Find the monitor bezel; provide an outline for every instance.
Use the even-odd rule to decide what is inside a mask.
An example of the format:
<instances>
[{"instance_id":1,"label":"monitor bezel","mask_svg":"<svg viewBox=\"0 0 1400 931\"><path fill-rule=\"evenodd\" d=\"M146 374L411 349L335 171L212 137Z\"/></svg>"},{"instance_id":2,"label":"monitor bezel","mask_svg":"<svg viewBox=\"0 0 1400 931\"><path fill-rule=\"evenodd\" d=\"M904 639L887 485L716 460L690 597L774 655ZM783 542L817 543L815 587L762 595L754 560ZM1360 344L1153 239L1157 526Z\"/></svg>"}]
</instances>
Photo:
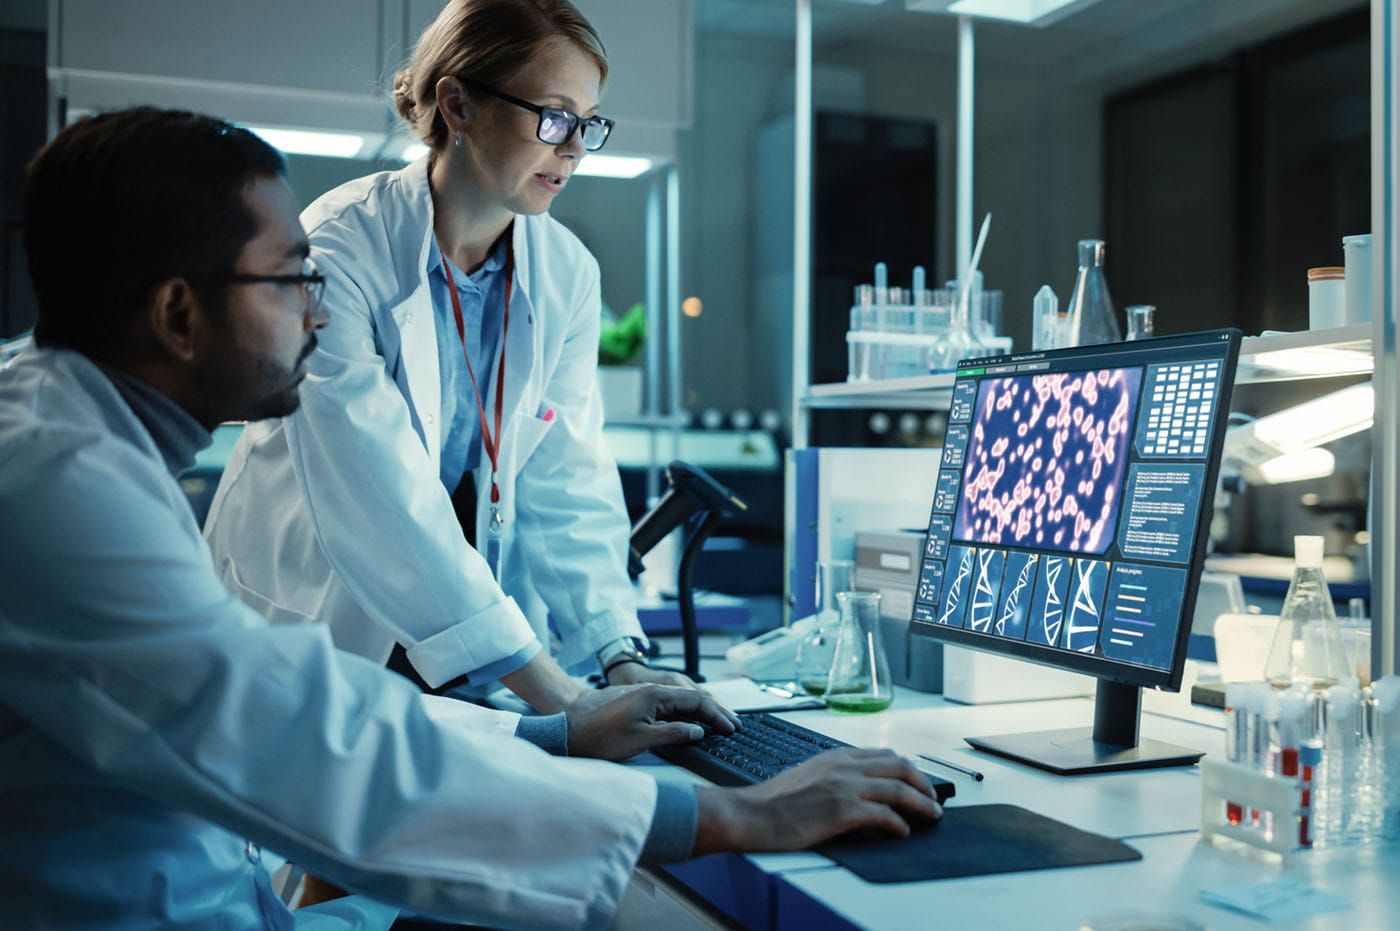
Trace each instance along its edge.
<instances>
[{"instance_id":1,"label":"monitor bezel","mask_svg":"<svg viewBox=\"0 0 1400 931\"><path fill-rule=\"evenodd\" d=\"M909 635L924 636L993 655L1011 656L1041 665L1129 685L1180 691L1200 578L1208 548L1209 532L1197 532L1188 564L1182 611L1169 668L1161 669L1015 640L1005 639L919 620L911 613ZM970 369L1050 359L1058 363L1105 354L1105 349L1172 350L1217 341L1225 343L1218 412L1212 423L1204 480L1197 513L1197 529L1210 527L1225 433L1227 428L1242 337L1241 330L1229 328L1166 336L1123 343L1102 344L965 360L958 364L957 374ZM933 517L931 508L925 523L922 553L928 550L928 527ZM1084 370L1102 367L1088 364Z\"/></svg>"}]
</instances>

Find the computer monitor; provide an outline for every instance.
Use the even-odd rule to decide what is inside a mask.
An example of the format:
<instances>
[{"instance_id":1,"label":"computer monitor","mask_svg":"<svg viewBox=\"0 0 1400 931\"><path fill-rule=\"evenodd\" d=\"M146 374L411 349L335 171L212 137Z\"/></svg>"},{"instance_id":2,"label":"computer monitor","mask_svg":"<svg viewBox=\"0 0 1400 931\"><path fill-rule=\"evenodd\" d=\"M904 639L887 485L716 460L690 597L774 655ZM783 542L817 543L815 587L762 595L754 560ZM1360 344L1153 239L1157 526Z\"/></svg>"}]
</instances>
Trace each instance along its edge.
<instances>
[{"instance_id":1,"label":"computer monitor","mask_svg":"<svg viewBox=\"0 0 1400 931\"><path fill-rule=\"evenodd\" d=\"M1141 687L1180 688L1240 341L1239 330L1218 331L965 361L956 370L943 457L935 482L910 633L1098 677L1093 728L966 738L974 747L1064 774L1194 763L1203 753L1139 738Z\"/></svg>"}]
</instances>

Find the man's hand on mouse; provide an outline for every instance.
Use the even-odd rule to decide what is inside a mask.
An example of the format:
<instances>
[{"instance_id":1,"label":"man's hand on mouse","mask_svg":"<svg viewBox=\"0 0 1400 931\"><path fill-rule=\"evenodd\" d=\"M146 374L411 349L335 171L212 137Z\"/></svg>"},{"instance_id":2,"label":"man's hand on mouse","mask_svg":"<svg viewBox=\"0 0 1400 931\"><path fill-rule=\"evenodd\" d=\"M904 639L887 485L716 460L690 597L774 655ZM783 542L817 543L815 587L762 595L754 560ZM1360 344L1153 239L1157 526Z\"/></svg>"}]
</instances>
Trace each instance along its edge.
<instances>
[{"instance_id":1,"label":"man's hand on mouse","mask_svg":"<svg viewBox=\"0 0 1400 931\"><path fill-rule=\"evenodd\" d=\"M927 778L907 760L888 750L845 748L824 753L763 783L732 790L700 785L696 791L699 814L694 856L724 851L781 851L805 849L857 828L876 828L888 831L893 838L910 834L909 820L934 822L943 815Z\"/></svg>"},{"instance_id":2,"label":"man's hand on mouse","mask_svg":"<svg viewBox=\"0 0 1400 931\"><path fill-rule=\"evenodd\" d=\"M711 732L727 735L735 732L738 718L705 692L658 685L631 686L613 686L603 690L587 691L565 708L568 752L572 756L584 756L616 761L624 760L656 746L692 742Z\"/></svg>"}]
</instances>

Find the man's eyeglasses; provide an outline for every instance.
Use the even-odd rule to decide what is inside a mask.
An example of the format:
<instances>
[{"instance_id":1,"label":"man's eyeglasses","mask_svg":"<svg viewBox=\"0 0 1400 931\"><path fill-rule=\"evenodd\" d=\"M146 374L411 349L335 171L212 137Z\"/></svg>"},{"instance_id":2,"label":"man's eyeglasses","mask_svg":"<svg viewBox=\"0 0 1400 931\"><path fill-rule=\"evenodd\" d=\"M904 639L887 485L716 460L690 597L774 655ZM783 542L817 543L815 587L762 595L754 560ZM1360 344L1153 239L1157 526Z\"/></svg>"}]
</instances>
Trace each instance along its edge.
<instances>
[{"instance_id":1,"label":"man's eyeglasses","mask_svg":"<svg viewBox=\"0 0 1400 931\"><path fill-rule=\"evenodd\" d=\"M233 284L249 284L268 283L285 286L297 286L300 290L305 304L303 312L308 315L317 316L321 306L326 285L326 278L308 260L304 271L299 274L276 275L230 274L219 279L220 283Z\"/></svg>"},{"instance_id":2,"label":"man's eyeglasses","mask_svg":"<svg viewBox=\"0 0 1400 931\"><path fill-rule=\"evenodd\" d=\"M540 106L501 92L480 83L463 79L464 84L519 107L535 112L538 116L537 137L541 142L555 146L567 144L576 131L580 131L584 150L592 152L602 148L615 124L613 120L596 116L585 119L563 108Z\"/></svg>"}]
</instances>

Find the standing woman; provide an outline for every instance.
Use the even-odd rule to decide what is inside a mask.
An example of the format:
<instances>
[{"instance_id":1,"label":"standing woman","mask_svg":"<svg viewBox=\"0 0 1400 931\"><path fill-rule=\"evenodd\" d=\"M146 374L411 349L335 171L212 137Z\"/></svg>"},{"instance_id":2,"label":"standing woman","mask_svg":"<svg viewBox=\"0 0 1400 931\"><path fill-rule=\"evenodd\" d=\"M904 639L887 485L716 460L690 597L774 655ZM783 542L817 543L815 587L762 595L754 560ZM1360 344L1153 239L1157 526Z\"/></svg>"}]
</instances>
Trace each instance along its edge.
<instances>
[{"instance_id":1,"label":"standing woman","mask_svg":"<svg viewBox=\"0 0 1400 931\"><path fill-rule=\"evenodd\" d=\"M303 213L315 264L326 274L331 323L310 360L298 414L247 426L232 455L210 511L206 532L225 583L273 621L327 621L337 645L383 664L397 641L421 679L434 688L464 675L472 687L502 682L541 712L557 712L579 692L561 667L604 671L610 683L689 681L646 666L626 563L628 524L615 463L604 446L596 367L600 315L599 266L574 235L546 214L586 154L604 145L613 123L596 114L608 63L596 31L567 0L449 0L394 83L397 109L431 150L407 168L354 180L322 196ZM541 645L550 637L540 616L529 620L516 603L532 590L540 595L562 638L557 662Z\"/></svg>"}]
</instances>

